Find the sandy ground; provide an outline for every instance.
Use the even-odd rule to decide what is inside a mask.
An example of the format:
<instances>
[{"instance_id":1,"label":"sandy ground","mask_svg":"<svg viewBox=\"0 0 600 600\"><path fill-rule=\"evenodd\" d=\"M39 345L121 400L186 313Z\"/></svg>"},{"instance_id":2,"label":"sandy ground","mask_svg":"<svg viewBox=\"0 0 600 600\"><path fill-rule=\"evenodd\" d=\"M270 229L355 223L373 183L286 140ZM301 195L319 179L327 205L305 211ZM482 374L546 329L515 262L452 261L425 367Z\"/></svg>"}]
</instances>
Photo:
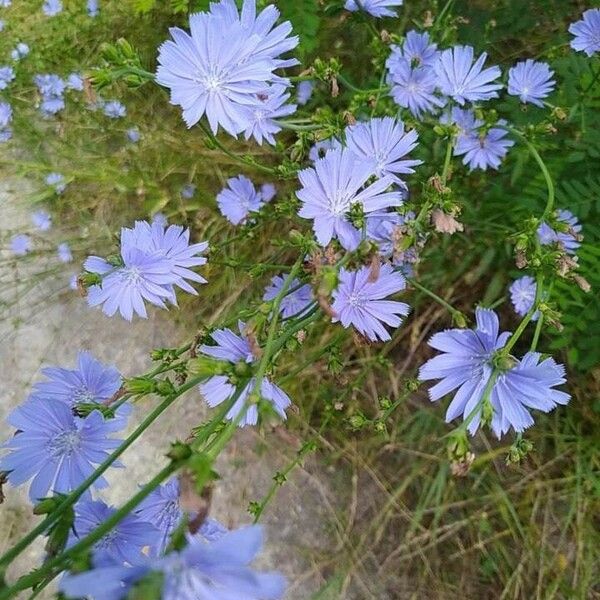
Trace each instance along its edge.
<instances>
[{"instance_id":1,"label":"sandy ground","mask_svg":"<svg viewBox=\"0 0 600 600\"><path fill-rule=\"evenodd\" d=\"M178 345L187 339L185 334L177 329L168 313L155 309L147 321L138 320L130 324L118 318L108 319L98 311L89 309L79 296L68 289L68 280L78 266L66 265L53 275L39 280L31 289L16 291L18 286L28 283L42 259L16 263L4 253L0 264L1 298L4 302L0 316L0 418L0 438L5 439L13 433L3 421L7 413L25 399L32 383L40 378L39 369L45 365L73 366L78 349L87 349L102 361L116 365L126 377L150 369L149 351L155 347ZM311 458L301 469L297 469L264 514L267 542L261 561L262 566L279 569L288 576L291 586L287 598L300 600L310 597L322 585L318 565L328 546L324 523L331 522L334 497L326 482L315 475L319 471ZM268 490L274 474L292 459L297 446L283 431L269 433L267 441L255 431L245 430L240 432L217 464L222 480L216 485L211 514L231 527L251 521L246 511L249 501L261 499ZM126 470L114 470L109 474L110 488L100 496L114 505L128 498L138 484L150 478L165 463L164 454L172 440L186 437L191 427L201 422L207 413L199 394L193 391L173 406L123 458ZM27 486L17 489L6 486L6 502L0 508L0 552L4 550L36 523L27 498ZM28 190L24 183L13 181L0 181L0 227L4 249L12 231L30 229L28 211L24 205ZM38 565L42 558L43 539L15 562L8 575L10 580ZM138 422L151 403L136 406L131 426Z\"/></svg>"}]
</instances>

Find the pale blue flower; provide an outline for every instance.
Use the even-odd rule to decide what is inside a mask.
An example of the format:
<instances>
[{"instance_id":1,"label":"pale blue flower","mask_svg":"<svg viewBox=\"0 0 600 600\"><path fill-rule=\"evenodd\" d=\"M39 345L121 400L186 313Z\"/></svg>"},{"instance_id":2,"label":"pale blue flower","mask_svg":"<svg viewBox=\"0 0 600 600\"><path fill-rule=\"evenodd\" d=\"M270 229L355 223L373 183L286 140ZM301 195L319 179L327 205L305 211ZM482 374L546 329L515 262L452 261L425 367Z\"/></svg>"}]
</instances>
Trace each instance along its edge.
<instances>
[{"instance_id":1,"label":"pale blue flower","mask_svg":"<svg viewBox=\"0 0 600 600\"><path fill-rule=\"evenodd\" d=\"M11 52L11 58L16 61L20 60L20 59L25 57L29 54L30 50L29 46L25 43L21 42L16 45L16 46Z\"/></svg>"},{"instance_id":2,"label":"pale blue flower","mask_svg":"<svg viewBox=\"0 0 600 600\"><path fill-rule=\"evenodd\" d=\"M345 249L353 250L358 247L361 237L360 231L350 222L348 214L354 205L359 205L365 214L383 210L402 204L402 194L397 191L387 191L394 181L393 177L385 176L368 185L366 185L373 172L371 163L360 159L349 149L328 151L324 158L316 160L315 167L300 171L298 176L302 187L296 194L302 204L298 213L300 217L313 220L313 229L318 242L322 246L327 246L333 238L337 238Z\"/></svg>"},{"instance_id":3,"label":"pale blue flower","mask_svg":"<svg viewBox=\"0 0 600 600\"><path fill-rule=\"evenodd\" d=\"M32 478L29 495L33 503L51 493L69 493L83 483L121 442L109 436L123 426L118 419L105 419L99 411L93 411L85 418L76 417L69 406L63 402L50 398L29 400L14 410L6 419L18 432L3 446L11 451L0 459L0 470L8 472L7 480L13 485L21 485ZM98 489L106 487L107 483L102 477L93 484Z\"/></svg>"},{"instance_id":4,"label":"pale blue flower","mask_svg":"<svg viewBox=\"0 0 600 600\"><path fill-rule=\"evenodd\" d=\"M234 365L239 362L244 362L250 364L256 361L250 343L245 334L245 325L241 320L238 324L239 336L229 329L219 329L213 332L211 336L216 345L204 345L200 346L200 352L215 359L225 361ZM259 413L257 404L253 403L246 407L246 402L256 386L256 381L253 376L248 381L227 413L226 418L233 421L238 417L240 427L257 424ZM199 386L200 392L210 407L215 407L226 401L230 400L236 393L236 386L227 375L214 375ZM266 401L281 419L286 419L285 410L291 405L291 400L283 390L264 377L261 382L258 392L262 400ZM239 418L241 410L245 410L244 414Z\"/></svg>"},{"instance_id":5,"label":"pale blue flower","mask_svg":"<svg viewBox=\"0 0 600 600\"><path fill-rule=\"evenodd\" d=\"M275 145L275 140L274 135L281 131L281 126L276 119L293 114L297 110L297 106L293 104L286 104L290 97L290 93L286 91L288 86L278 84L265 89L252 97L252 102L248 104L247 111L247 125L244 131L244 139L249 140L252 136L261 146L264 138L270 145Z\"/></svg>"},{"instance_id":6,"label":"pale blue flower","mask_svg":"<svg viewBox=\"0 0 600 600\"><path fill-rule=\"evenodd\" d=\"M51 215L46 211L41 209L34 212L31 216L31 220L35 228L40 231L44 232L50 230L52 226L52 220Z\"/></svg>"},{"instance_id":7,"label":"pale blue flower","mask_svg":"<svg viewBox=\"0 0 600 600\"><path fill-rule=\"evenodd\" d=\"M141 138L141 134L137 128L131 128L127 130L126 134L128 139L131 143L135 143L139 142Z\"/></svg>"},{"instance_id":8,"label":"pale blue flower","mask_svg":"<svg viewBox=\"0 0 600 600\"><path fill-rule=\"evenodd\" d=\"M84 87L84 81L81 75L77 73L71 73L67 78L66 83L66 87L71 90L78 91L83 91Z\"/></svg>"},{"instance_id":9,"label":"pale blue flower","mask_svg":"<svg viewBox=\"0 0 600 600\"><path fill-rule=\"evenodd\" d=\"M443 94L454 99L458 104L462 105L466 102L474 102L483 101L498 97L497 91L501 89L502 85L494 82L502 75L499 67L495 66L484 69L484 64L487 58L487 53L483 53L474 63L474 49L470 46L456 46L453 48L442 51L434 67L437 78L437 85Z\"/></svg>"},{"instance_id":10,"label":"pale blue flower","mask_svg":"<svg viewBox=\"0 0 600 600\"><path fill-rule=\"evenodd\" d=\"M405 131L404 123L391 117L374 118L369 121L350 126L346 130L346 142L348 147L355 155L364 160L371 163L373 173L378 177L391 176L397 184L406 187L404 182L399 175L415 173L413 167L420 165L423 161L408 158L408 154L415 149L418 143L418 135L417 130Z\"/></svg>"},{"instance_id":11,"label":"pale blue flower","mask_svg":"<svg viewBox=\"0 0 600 600\"><path fill-rule=\"evenodd\" d=\"M298 37L288 37L291 32L291 24L286 22L273 29L280 12L272 5L268 5L257 17L255 0L244 0L241 15L233 0L222 0L212 4L209 13L197 13L190 16L191 35L178 28L169 30L174 41L167 41L160 47L158 61L157 82L171 89L171 103L183 107L183 119L189 127L197 123L205 113L214 134L218 132L219 125L234 136L251 127L248 106L253 104L257 94L263 93L268 84L277 82L288 86L287 81L276 76L274 71L279 68L297 64L297 61L280 59L279 55L296 47L298 43Z\"/></svg>"},{"instance_id":12,"label":"pale blue flower","mask_svg":"<svg viewBox=\"0 0 600 600\"><path fill-rule=\"evenodd\" d=\"M12 130L10 126L12 119L13 115L11 106L6 102L0 102L0 143L8 141L12 136Z\"/></svg>"},{"instance_id":13,"label":"pale blue flower","mask_svg":"<svg viewBox=\"0 0 600 600\"><path fill-rule=\"evenodd\" d=\"M400 272L396 271L388 264L383 264L376 273L368 266L362 267L357 271L353 271L342 268L339 274L339 283L333 294L334 301L331 308L336 315L332 322L341 322L344 328L352 326L360 333L371 341L387 341L392 338L384 325L396 328L400 326L404 317L409 314L410 308L407 304L387 299L388 297L405 289L406 285L405 278Z\"/></svg>"},{"instance_id":14,"label":"pale blue flower","mask_svg":"<svg viewBox=\"0 0 600 600\"><path fill-rule=\"evenodd\" d=\"M42 7L43 12L47 16L55 16L62 12L63 8L61 0L45 0L45 1Z\"/></svg>"},{"instance_id":15,"label":"pale blue flower","mask_svg":"<svg viewBox=\"0 0 600 600\"><path fill-rule=\"evenodd\" d=\"M305 80L300 82L299 81L296 91L296 100L298 104L303 106L308 103L312 96L314 88L314 82L309 80Z\"/></svg>"},{"instance_id":16,"label":"pale blue flower","mask_svg":"<svg viewBox=\"0 0 600 600\"><path fill-rule=\"evenodd\" d=\"M110 118L116 119L126 117L126 107L120 102L116 100L111 100L104 103L103 108L104 114Z\"/></svg>"},{"instance_id":17,"label":"pale blue flower","mask_svg":"<svg viewBox=\"0 0 600 600\"><path fill-rule=\"evenodd\" d=\"M354 11L363 10L376 18L387 17L394 17L398 15L394 9L396 7L402 6L404 0L346 0L344 7L347 10L354 12Z\"/></svg>"},{"instance_id":18,"label":"pale blue flower","mask_svg":"<svg viewBox=\"0 0 600 600\"><path fill-rule=\"evenodd\" d=\"M564 210L560 210L555 213L556 226L552 227L547 223L541 223L537 232L540 243L544 245L557 244L561 247L569 254L574 255L581 244L581 235L582 227L577 218L570 211Z\"/></svg>"},{"instance_id":19,"label":"pale blue flower","mask_svg":"<svg viewBox=\"0 0 600 600\"><path fill-rule=\"evenodd\" d=\"M525 316L530 311L534 305L537 287L535 279L530 276L523 276L513 282L509 289L513 306L516 313L521 316ZM536 311L531 320L535 321L539 319L539 311Z\"/></svg>"},{"instance_id":20,"label":"pale blue flower","mask_svg":"<svg viewBox=\"0 0 600 600\"><path fill-rule=\"evenodd\" d=\"M312 306L314 299L311 285L303 284L296 278L290 282L287 288L287 292L281 301L279 309L282 316L287 319L293 317L303 316ZM270 283L265 289L263 297L263 301L270 301L277 297L283 287L285 279L282 275L273 276Z\"/></svg>"},{"instance_id":21,"label":"pale blue flower","mask_svg":"<svg viewBox=\"0 0 600 600\"><path fill-rule=\"evenodd\" d=\"M514 145L514 141L505 137L509 134L504 127L493 127L486 133L464 133L458 136L454 150L454 155L459 156L464 155L463 164L468 165L470 170L479 169L485 170L489 167L494 169L498 169L509 148ZM497 125L505 125L506 121L500 120Z\"/></svg>"},{"instance_id":22,"label":"pale blue flower","mask_svg":"<svg viewBox=\"0 0 600 600\"><path fill-rule=\"evenodd\" d=\"M193 198L196 192L196 187L193 183L189 183L182 186L181 190L181 194L182 198L187 199L189 199Z\"/></svg>"},{"instance_id":23,"label":"pale blue flower","mask_svg":"<svg viewBox=\"0 0 600 600\"><path fill-rule=\"evenodd\" d=\"M61 173L52 172L45 177L45 183L49 186L54 187L56 194L62 194L65 190L67 185L64 177Z\"/></svg>"},{"instance_id":24,"label":"pale blue flower","mask_svg":"<svg viewBox=\"0 0 600 600\"><path fill-rule=\"evenodd\" d=\"M444 106L446 101L435 94L439 84L439 80L433 68L425 65L413 67L408 60L401 58L394 62L393 69L389 73L387 80L391 87L390 95L398 105L409 110L416 118L420 118L423 113L431 113Z\"/></svg>"},{"instance_id":25,"label":"pale blue flower","mask_svg":"<svg viewBox=\"0 0 600 600\"><path fill-rule=\"evenodd\" d=\"M254 212L258 212L265 202L263 195L255 189L254 185L248 178L243 175L238 176L227 180L227 187L220 192L217 197L217 204L220 212L230 222L234 225L238 225L246 221L250 214Z\"/></svg>"},{"instance_id":26,"label":"pale blue flower","mask_svg":"<svg viewBox=\"0 0 600 600\"><path fill-rule=\"evenodd\" d=\"M585 52L587 56L591 57L596 53L600 51L600 9L595 8L587 10L583 13L583 18L569 26L569 32L575 37L571 42L571 46L575 51Z\"/></svg>"},{"instance_id":27,"label":"pale blue flower","mask_svg":"<svg viewBox=\"0 0 600 600\"><path fill-rule=\"evenodd\" d=\"M6 89L10 83L14 80L15 76L14 69L9 66L0 66L0 90Z\"/></svg>"},{"instance_id":28,"label":"pale blue flower","mask_svg":"<svg viewBox=\"0 0 600 600\"><path fill-rule=\"evenodd\" d=\"M91 548L95 564L117 564L142 565L147 562L147 558L143 551L145 547L153 545L160 534L153 524L142 520L134 514L128 514ZM75 507L75 519L67 547L72 546L95 530L115 513L116 509L101 501L81 500Z\"/></svg>"},{"instance_id":29,"label":"pale blue flower","mask_svg":"<svg viewBox=\"0 0 600 600\"><path fill-rule=\"evenodd\" d=\"M28 235L24 234L16 234L11 238L10 243L10 249L13 254L17 256L21 256L25 255L30 252L32 248L32 244L31 239Z\"/></svg>"},{"instance_id":30,"label":"pale blue flower","mask_svg":"<svg viewBox=\"0 0 600 600\"><path fill-rule=\"evenodd\" d=\"M521 102L525 103L529 102L543 108L542 99L546 98L552 92L555 87L556 83L553 79L553 73L548 64L527 59L526 61L519 62L509 70L508 91L509 95L519 96Z\"/></svg>"},{"instance_id":31,"label":"pale blue flower","mask_svg":"<svg viewBox=\"0 0 600 600\"><path fill-rule=\"evenodd\" d=\"M429 389L430 401L436 401L448 394L457 390L446 412L446 423L461 415L471 419L467 429L473 435L477 430L481 420L481 406L478 406L493 370L492 360L498 350L504 347L511 334L507 332L499 333L499 321L495 312L489 309L476 308L476 330L453 329L434 334L428 345L443 353L426 362L419 370L419 380L424 381L440 379L441 381Z\"/></svg>"},{"instance_id":32,"label":"pale blue flower","mask_svg":"<svg viewBox=\"0 0 600 600\"><path fill-rule=\"evenodd\" d=\"M99 13L99 0L87 0L87 7L88 15L91 17L96 17Z\"/></svg>"},{"instance_id":33,"label":"pale blue flower","mask_svg":"<svg viewBox=\"0 0 600 600\"><path fill-rule=\"evenodd\" d=\"M431 43L429 35L427 32L420 33L413 30L407 33L402 46L393 45L391 48L391 53L386 62L387 69L392 72L399 68L404 68L402 64L406 60L411 67L426 66L433 67L438 58L439 54L436 43Z\"/></svg>"}]
</instances>

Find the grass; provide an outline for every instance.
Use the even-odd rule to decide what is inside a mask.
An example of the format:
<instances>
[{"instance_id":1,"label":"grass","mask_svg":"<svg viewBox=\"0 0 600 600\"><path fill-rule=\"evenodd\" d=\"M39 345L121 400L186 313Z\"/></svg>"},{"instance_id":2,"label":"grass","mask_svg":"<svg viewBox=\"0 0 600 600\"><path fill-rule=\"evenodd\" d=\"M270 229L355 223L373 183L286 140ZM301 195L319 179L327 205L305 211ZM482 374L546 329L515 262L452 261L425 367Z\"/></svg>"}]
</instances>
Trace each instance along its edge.
<instances>
[{"instance_id":1,"label":"grass","mask_svg":"<svg viewBox=\"0 0 600 600\"><path fill-rule=\"evenodd\" d=\"M324 526L335 542L333 551L320 557L314 568L325 582L316 598L397 598L584 599L600 597L597 569L599 541L597 517L600 504L598 348L583 342L597 324L593 310L598 298L558 286L553 299L564 313L565 331L545 333L541 342L569 362L571 405L539 418L527 437L535 447L523 464L506 466L505 458L512 440L499 442L480 432L473 442L474 462L463 478L453 474L446 450L448 427L443 421L443 407L429 403L424 389L411 387L417 367L429 356L425 341L433 332L452 325L447 311L416 290L408 293L413 315L383 350L363 344L351 335L319 323L309 333L318 340L281 359L275 374L299 406L289 425L297 438L314 441L324 473L332 473L340 500L328 508L330 519ZM219 324L258 302L271 273L248 267L263 262L290 263L290 250L280 245L281 231L306 226L293 216L295 180L278 180L278 202L266 210L255 229L244 228L239 238L216 212L215 196L228 178L243 172L259 184L270 178L241 164L234 156L248 155L268 165L277 165L277 154L297 139L293 133L284 133L276 151L222 138L232 157L215 148L198 128L187 131L164 91L150 84L133 91L119 84L100 93L126 102L129 116L118 123L85 108L84 98L73 95L63 116L46 122L37 117L32 73L84 71L98 64L102 43L124 37L134 43L146 68L153 70L157 47L167 36L167 26L186 21L163 6L145 16L136 15L129 2L104 1L100 18L88 20L78 2L64 2L70 13L49 21L19 2L5 13L7 26L0 40L0 56L5 56L17 40L26 40L33 52L20 63L11 100L15 113L15 142L0 158L1 171L41 184L27 203L48 206L73 246L76 260L113 251L118 227L162 210L171 220L192 227L195 239L208 239L215 250L204 274L211 283L202 289L200 299L185 297L174 317L193 329ZM583 217L587 243L581 255L584 275L597 285L600 259L593 249L600 236L596 220L600 209L591 182L569 194L568 181L585 182L597 167L598 148L594 139L600 123L600 88L583 58L571 56L565 46L567 25L581 13L582 3L553 0L462 1L450 2L445 22L435 25L436 35L448 45L456 40L488 48L494 60L506 67L517 58L548 52L564 81L556 102L574 109L556 137L540 137L541 150L559 186L559 200ZM526 217L542 207L543 184L524 148L514 148L501 174L468 175L455 163L451 185L463 204L464 234L431 240L420 267L419 281L469 316L476 302L497 306L505 323L516 324L506 298L506 286L516 275L510 238ZM379 86L372 72L384 61L386 47L373 39L369 28L336 14L321 22L316 43L306 58L339 56L352 81L370 88ZM424 131L419 152L425 163L411 189L416 203L422 197L427 179L442 167L445 146ZM393 34L426 20L425 10L440 11L443 2L407 1L398 23L386 22ZM322 84L315 104L328 103L336 114L333 124L356 100L347 90L334 100ZM44 247L28 261L41 267L36 277L58 277L52 246ZM60 170L70 182L66 193L57 197L42 186L44 175ZM508 101L500 107L520 126L542 117ZM184 201L179 190L190 181L199 187L194 199ZM135 124L143 136L138 144L126 143L126 130ZM382 113L393 109L387 97L376 104ZM584 99L579 92L582 83L593 87ZM293 455L291 471L303 467Z\"/></svg>"}]
</instances>

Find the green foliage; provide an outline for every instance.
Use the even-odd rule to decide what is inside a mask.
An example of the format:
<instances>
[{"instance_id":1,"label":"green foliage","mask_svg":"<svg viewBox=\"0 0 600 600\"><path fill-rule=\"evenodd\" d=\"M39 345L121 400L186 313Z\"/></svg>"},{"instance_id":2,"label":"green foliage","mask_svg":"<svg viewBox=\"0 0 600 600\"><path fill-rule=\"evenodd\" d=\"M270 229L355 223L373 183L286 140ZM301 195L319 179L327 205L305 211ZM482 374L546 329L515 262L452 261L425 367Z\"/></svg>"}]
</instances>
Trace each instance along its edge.
<instances>
[{"instance_id":1,"label":"green foliage","mask_svg":"<svg viewBox=\"0 0 600 600\"><path fill-rule=\"evenodd\" d=\"M300 41L299 51L301 56L313 53L316 49L318 44L318 35L321 22L319 14L319 4L318 0L295 0L288 2L277 3L283 18L287 19L292 23L295 33L299 35Z\"/></svg>"}]
</instances>

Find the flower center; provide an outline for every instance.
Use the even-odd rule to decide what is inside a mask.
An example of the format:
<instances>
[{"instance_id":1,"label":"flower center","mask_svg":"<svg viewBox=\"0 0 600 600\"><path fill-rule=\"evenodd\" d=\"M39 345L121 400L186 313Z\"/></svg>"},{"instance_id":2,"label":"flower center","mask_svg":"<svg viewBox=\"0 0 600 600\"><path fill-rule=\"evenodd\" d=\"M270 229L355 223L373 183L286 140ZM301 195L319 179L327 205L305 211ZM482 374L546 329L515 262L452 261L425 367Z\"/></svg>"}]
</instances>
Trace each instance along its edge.
<instances>
[{"instance_id":1,"label":"flower center","mask_svg":"<svg viewBox=\"0 0 600 600\"><path fill-rule=\"evenodd\" d=\"M53 437L49 442L47 446L49 452L52 458L62 458L71 456L79 447L81 439L80 431L74 430L61 432Z\"/></svg>"},{"instance_id":2,"label":"flower center","mask_svg":"<svg viewBox=\"0 0 600 600\"><path fill-rule=\"evenodd\" d=\"M356 292L351 294L348 298L348 302L351 306L355 308L359 308L363 307L366 302L366 298L362 295Z\"/></svg>"},{"instance_id":3,"label":"flower center","mask_svg":"<svg viewBox=\"0 0 600 600\"><path fill-rule=\"evenodd\" d=\"M138 267L134 266L129 267L123 269L124 280L125 279L127 283L136 284L142 279L141 273Z\"/></svg>"},{"instance_id":4,"label":"flower center","mask_svg":"<svg viewBox=\"0 0 600 600\"><path fill-rule=\"evenodd\" d=\"M96 401L96 396L88 388L82 387L75 391L74 396L74 401L77 403L92 403Z\"/></svg>"},{"instance_id":5,"label":"flower center","mask_svg":"<svg viewBox=\"0 0 600 600\"><path fill-rule=\"evenodd\" d=\"M337 192L330 200L330 211L334 216L338 216L342 215L348 211L349 207L349 201L346 195L342 192Z\"/></svg>"}]
</instances>

